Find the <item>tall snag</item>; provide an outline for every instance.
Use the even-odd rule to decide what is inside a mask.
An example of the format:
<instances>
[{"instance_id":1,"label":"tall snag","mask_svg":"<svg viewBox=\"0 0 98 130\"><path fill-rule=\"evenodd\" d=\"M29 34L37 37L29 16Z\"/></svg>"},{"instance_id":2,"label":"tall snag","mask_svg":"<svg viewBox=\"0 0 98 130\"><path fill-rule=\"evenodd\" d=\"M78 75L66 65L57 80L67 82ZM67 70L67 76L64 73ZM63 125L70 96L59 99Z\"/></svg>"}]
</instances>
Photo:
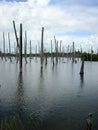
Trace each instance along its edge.
<instances>
[{"instance_id":1,"label":"tall snag","mask_svg":"<svg viewBox=\"0 0 98 130\"><path fill-rule=\"evenodd\" d=\"M8 35L9 47L9 56L10 62L12 62L11 55L11 51L10 38L10 33L8 31Z\"/></svg>"},{"instance_id":2,"label":"tall snag","mask_svg":"<svg viewBox=\"0 0 98 130\"><path fill-rule=\"evenodd\" d=\"M27 65L27 34L25 30L25 36L24 45L24 49L25 61Z\"/></svg>"},{"instance_id":3,"label":"tall snag","mask_svg":"<svg viewBox=\"0 0 98 130\"><path fill-rule=\"evenodd\" d=\"M22 24L20 24L20 40L19 53L19 60L20 62L19 61L20 67L20 72L22 72Z\"/></svg>"},{"instance_id":4,"label":"tall snag","mask_svg":"<svg viewBox=\"0 0 98 130\"><path fill-rule=\"evenodd\" d=\"M6 61L5 49L5 36L3 31L3 56L5 59Z\"/></svg>"},{"instance_id":5,"label":"tall snag","mask_svg":"<svg viewBox=\"0 0 98 130\"><path fill-rule=\"evenodd\" d=\"M13 25L15 34L17 46L16 49L16 53L17 63L18 61L18 56L19 44L19 39L17 35L16 27L15 26L15 21L13 19Z\"/></svg>"},{"instance_id":6,"label":"tall snag","mask_svg":"<svg viewBox=\"0 0 98 130\"><path fill-rule=\"evenodd\" d=\"M43 66L43 57L44 55L43 50L44 46L43 48L43 43L44 31L44 27L42 27L41 40L41 66Z\"/></svg>"}]
</instances>

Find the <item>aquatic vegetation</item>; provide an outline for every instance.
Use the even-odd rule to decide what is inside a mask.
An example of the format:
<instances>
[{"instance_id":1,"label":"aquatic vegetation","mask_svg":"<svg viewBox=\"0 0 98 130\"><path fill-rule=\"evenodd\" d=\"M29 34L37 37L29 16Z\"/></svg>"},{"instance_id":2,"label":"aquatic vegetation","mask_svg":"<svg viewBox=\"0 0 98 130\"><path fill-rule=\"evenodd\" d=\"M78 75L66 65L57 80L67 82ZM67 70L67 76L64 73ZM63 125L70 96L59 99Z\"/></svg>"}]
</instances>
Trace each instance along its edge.
<instances>
[{"instance_id":1,"label":"aquatic vegetation","mask_svg":"<svg viewBox=\"0 0 98 130\"><path fill-rule=\"evenodd\" d=\"M12 116L10 116L10 117L5 119L1 121L0 128L0 130L25 130L23 123L21 120L22 119L18 119L20 118L15 115Z\"/></svg>"},{"instance_id":2,"label":"aquatic vegetation","mask_svg":"<svg viewBox=\"0 0 98 130\"><path fill-rule=\"evenodd\" d=\"M31 113L29 117L25 117L27 116L23 117L23 114L22 116L20 112L19 114L14 113L14 114L8 117L7 117L0 122L0 130L36 130L39 126L40 128L39 123L40 125L40 121L38 121L37 122L36 117L31 117L33 116Z\"/></svg>"}]
</instances>

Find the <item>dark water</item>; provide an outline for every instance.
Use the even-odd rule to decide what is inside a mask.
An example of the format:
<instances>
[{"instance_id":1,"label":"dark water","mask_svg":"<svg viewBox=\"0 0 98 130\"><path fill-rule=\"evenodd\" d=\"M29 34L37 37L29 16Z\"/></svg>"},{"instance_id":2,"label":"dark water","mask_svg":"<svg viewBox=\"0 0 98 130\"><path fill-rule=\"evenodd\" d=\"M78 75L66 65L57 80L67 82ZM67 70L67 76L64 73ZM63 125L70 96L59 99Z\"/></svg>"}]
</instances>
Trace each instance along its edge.
<instances>
[{"instance_id":1,"label":"dark water","mask_svg":"<svg viewBox=\"0 0 98 130\"><path fill-rule=\"evenodd\" d=\"M39 59L36 63L34 59L33 58L32 62L27 64L23 63L23 73L19 75L19 71L18 64L15 63L17 62L10 63L9 61L5 62L0 60L0 85L1 83L0 92L0 120L5 119L3 118L8 117L14 113L21 113L22 117L22 118L29 117L32 119L32 124L36 130L86 130L86 119L89 112L93 112L93 130L98 130L98 62L85 62L84 76L82 78L79 74L81 63L81 61L77 62L77 64L72 64L72 62L65 59L65 63L59 62L61 63L59 63L53 67L51 62L49 58L47 66L44 65L42 70L41 68Z\"/></svg>"}]
</instances>

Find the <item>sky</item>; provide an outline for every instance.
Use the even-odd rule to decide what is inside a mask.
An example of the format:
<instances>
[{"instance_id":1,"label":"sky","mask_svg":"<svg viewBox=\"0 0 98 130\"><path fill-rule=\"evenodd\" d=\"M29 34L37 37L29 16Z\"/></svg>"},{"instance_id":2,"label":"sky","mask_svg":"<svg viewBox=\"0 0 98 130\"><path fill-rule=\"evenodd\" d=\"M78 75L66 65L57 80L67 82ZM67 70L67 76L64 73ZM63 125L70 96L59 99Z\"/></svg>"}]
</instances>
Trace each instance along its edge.
<instances>
[{"instance_id":1,"label":"sky","mask_svg":"<svg viewBox=\"0 0 98 130\"><path fill-rule=\"evenodd\" d=\"M91 47L96 52L98 48L98 0L0 0L0 50L3 50L3 31L5 35L5 39L6 49L8 49L8 32L10 32L10 38L12 50L14 47L14 43L16 46L16 41L14 33L13 24L13 19L15 22L16 27L18 35L19 38L19 27L21 22L23 26L23 40L24 42L25 30L27 33L27 47L29 51L30 41L31 39L32 46L32 50L35 51L36 46L40 46L41 36L41 30L43 26L44 28L44 48L48 51L50 51L50 47L51 45L50 41L52 40L53 45L55 45L54 42L54 35L58 41L58 42L60 46L60 40L62 40L62 46L66 52L68 44L69 45L71 49L73 41L74 41L76 50L80 49L82 47L84 51L90 51Z\"/></svg>"}]
</instances>

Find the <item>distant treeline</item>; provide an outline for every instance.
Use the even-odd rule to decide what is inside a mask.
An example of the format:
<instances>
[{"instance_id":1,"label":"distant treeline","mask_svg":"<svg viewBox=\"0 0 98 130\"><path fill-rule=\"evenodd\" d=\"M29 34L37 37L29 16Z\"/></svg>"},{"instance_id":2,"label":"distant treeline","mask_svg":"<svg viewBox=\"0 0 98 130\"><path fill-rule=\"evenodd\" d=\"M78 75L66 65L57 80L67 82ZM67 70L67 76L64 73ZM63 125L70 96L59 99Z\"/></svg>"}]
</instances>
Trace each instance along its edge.
<instances>
[{"instance_id":1,"label":"distant treeline","mask_svg":"<svg viewBox=\"0 0 98 130\"><path fill-rule=\"evenodd\" d=\"M98 61L98 54L88 53L84 52L84 53L79 52L81 51L76 51L74 55L74 58L82 58L80 59L84 58L85 61ZM62 53L58 52L59 53L54 52L50 53L51 52L44 52L44 57L68 57L66 58L71 57L73 57L73 53L68 53L60 52ZM0 52L0 57L16 57L16 54L10 53L4 53ZM30 57L31 55L32 59L34 57L40 57L41 54L39 53L33 53L29 54L26 54L26 57ZM25 54L22 54L23 57L25 57ZM19 56L19 52L17 55Z\"/></svg>"},{"instance_id":2,"label":"distant treeline","mask_svg":"<svg viewBox=\"0 0 98 130\"><path fill-rule=\"evenodd\" d=\"M86 53L86 52L82 54L81 57L82 59L83 57L85 61L98 61L98 54L94 54Z\"/></svg>"},{"instance_id":3,"label":"distant treeline","mask_svg":"<svg viewBox=\"0 0 98 130\"><path fill-rule=\"evenodd\" d=\"M45 52L43 53L44 57L48 56L46 57L72 57L73 55L73 52L71 53L57 52L58 53L54 52L50 53L51 52ZM17 55L13 53L4 53L0 52L0 56L3 57L1 56L5 57L3 56L9 57L9 56L13 57ZM30 57L31 54L31 57L40 57L41 54L39 53L33 53L29 54L26 54L26 57ZM74 56L77 57L81 57L81 53L79 51L74 53L76 54ZM23 57L25 57L25 54L22 54ZM19 54L20 53L16 54L19 55Z\"/></svg>"}]
</instances>

